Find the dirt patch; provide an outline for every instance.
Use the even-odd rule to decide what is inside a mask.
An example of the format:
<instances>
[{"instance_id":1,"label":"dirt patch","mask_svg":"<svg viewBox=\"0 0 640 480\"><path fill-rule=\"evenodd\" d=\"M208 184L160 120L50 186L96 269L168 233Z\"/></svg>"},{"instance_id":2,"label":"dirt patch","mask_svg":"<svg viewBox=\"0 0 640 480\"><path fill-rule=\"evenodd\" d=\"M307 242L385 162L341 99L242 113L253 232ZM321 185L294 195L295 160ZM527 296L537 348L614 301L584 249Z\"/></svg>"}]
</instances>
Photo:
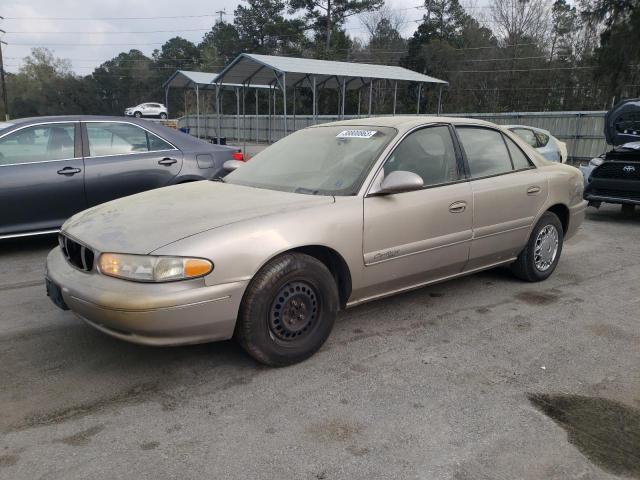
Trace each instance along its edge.
<instances>
[{"instance_id":1,"label":"dirt patch","mask_svg":"<svg viewBox=\"0 0 640 480\"><path fill-rule=\"evenodd\" d=\"M137 404L149 399L153 394L159 391L158 385L154 383L149 383L136 386L125 391L108 398L100 399L94 402L75 406L43 414L35 415L28 417L18 424L14 425L7 430L9 431L17 431L39 426L44 426L63 423L70 420L80 418L115 406Z\"/></svg>"},{"instance_id":2,"label":"dirt patch","mask_svg":"<svg viewBox=\"0 0 640 480\"><path fill-rule=\"evenodd\" d=\"M17 464L19 457L16 455L0 455L0 468L13 466Z\"/></svg>"},{"instance_id":3,"label":"dirt patch","mask_svg":"<svg viewBox=\"0 0 640 480\"><path fill-rule=\"evenodd\" d=\"M549 292L524 291L517 294L513 297L517 300L530 305L539 306L550 305L557 302L560 298L557 294Z\"/></svg>"},{"instance_id":4,"label":"dirt patch","mask_svg":"<svg viewBox=\"0 0 640 480\"><path fill-rule=\"evenodd\" d=\"M624 340L638 341L638 336L628 333L623 329L615 325L607 324L593 324L587 326L587 329L593 334L597 336L609 339L615 340L619 340L626 341Z\"/></svg>"},{"instance_id":5,"label":"dirt patch","mask_svg":"<svg viewBox=\"0 0 640 480\"><path fill-rule=\"evenodd\" d=\"M640 409L635 408L618 402L602 398L570 395L530 394L529 399L533 405L551 418L567 431L568 441L595 464L604 470L611 473L640 479Z\"/></svg>"},{"instance_id":6,"label":"dirt patch","mask_svg":"<svg viewBox=\"0 0 640 480\"><path fill-rule=\"evenodd\" d=\"M317 440L324 442L343 442L351 440L356 435L360 433L364 430L363 426L340 420L330 420L330 421L314 424L306 428L306 433L311 435Z\"/></svg>"},{"instance_id":7,"label":"dirt patch","mask_svg":"<svg viewBox=\"0 0 640 480\"><path fill-rule=\"evenodd\" d=\"M105 426L101 424L89 428L58 440L56 441L75 447L88 445L90 442L92 437L104 430Z\"/></svg>"},{"instance_id":8,"label":"dirt patch","mask_svg":"<svg viewBox=\"0 0 640 480\"><path fill-rule=\"evenodd\" d=\"M140 447L142 451L148 451L156 449L160 444L159 442L155 441L150 441L148 442L142 443Z\"/></svg>"}]
</instances>

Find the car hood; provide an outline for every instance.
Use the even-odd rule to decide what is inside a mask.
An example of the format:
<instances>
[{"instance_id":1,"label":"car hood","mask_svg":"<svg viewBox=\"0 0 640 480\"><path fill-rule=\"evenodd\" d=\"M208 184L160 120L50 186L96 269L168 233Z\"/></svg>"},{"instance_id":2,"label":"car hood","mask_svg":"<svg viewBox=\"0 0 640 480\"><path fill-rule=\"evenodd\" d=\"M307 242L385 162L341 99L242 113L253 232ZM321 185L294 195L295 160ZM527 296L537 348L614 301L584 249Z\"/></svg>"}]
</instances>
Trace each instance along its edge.
<instances>
[{"instance_id":1,"label":"car hood","mask_svg":"<svg viewBox=\"0 0 640 480\"><path fill-rule=\"evenodd\" d=\"M619 103L607 112L605 119L605 135L607 143L614 146L622 145L626 143L640 141L640 99L629 99Z\"/></svg>"},{"instance_id":2,"label":"car hood","mask_svg":"<svg viewBox=\"0 0 640 480\"><path fill-rule=\"evenodd\" d=\"M141 254L147 254L165 245L204 231L255 218L334 202L334 198L329 196L316 196L277 191L206 181L191 183L158 189L108 202L75 215L63 225L62 232L98 251Z\"/></svg>"}]
</instances>

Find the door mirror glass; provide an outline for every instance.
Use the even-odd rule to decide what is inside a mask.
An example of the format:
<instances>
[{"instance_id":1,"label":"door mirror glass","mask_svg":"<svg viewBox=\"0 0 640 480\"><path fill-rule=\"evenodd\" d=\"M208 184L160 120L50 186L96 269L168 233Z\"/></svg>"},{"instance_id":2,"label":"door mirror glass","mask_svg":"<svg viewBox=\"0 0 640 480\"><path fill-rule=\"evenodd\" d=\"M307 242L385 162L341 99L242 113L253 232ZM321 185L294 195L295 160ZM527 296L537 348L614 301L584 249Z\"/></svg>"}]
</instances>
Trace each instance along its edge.
<instances>
[{"instance_id":1,"label":"door mirror glass","mask_svg":"<svg viewBox=\"0 0 640 480\"><path fill-rule=\"evenodd\" d=\"M418 175L412 172L397 170L386 175L379 186L381 187L370 193L381 194L391 194L412 191L421 189L424 185L423 179Z\"/></svg>"},{"instance_id":2,"label":"door mirror glass","mask_svg":"<svg viewBox=\"0 0 640 480\"><path fill-rule=\"evenodd\" d=\"M235 160L227 160L223 165L224 170L228 172L231 172L244 165L246 163L241 161Z\"/></svg>"}]
</instances>

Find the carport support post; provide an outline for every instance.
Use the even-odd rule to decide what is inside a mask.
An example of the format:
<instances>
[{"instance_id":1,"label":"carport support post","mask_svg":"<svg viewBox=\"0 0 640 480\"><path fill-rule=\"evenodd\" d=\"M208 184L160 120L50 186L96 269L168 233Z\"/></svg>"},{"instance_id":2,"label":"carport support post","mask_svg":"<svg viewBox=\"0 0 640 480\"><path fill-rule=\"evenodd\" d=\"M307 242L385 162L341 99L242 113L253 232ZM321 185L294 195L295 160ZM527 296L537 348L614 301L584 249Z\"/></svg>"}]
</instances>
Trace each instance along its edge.
<instances>
[{"instance_id":1,"label":"carport support post","mask_svg":"<svg viewBox=\"0 0 640 480\"><path fill-rule=\"evenodd\" d=\"M357 114L359 118L361 114L361 88L359 88L358 91L358 103Z\"/></svg>"},{"instance_id":2,"label":"carport support post","mask_svg":"<svg viewBox=\"0 0 640 480\"><path fill-rule=\"evenodd\" d=\"M370 79L369 97L368 112L368 116L371 116L372 110L372 95L373 85L373 81L374 80Z\"/></svg>"},{"instance_id":3,"label":"carport support post","mask_svg":"<svg viewBox=\"0 0 640 480\"><path fill-rule=\"evenodd\" d=\"M397 81L395 81L394 83L394 87L393 104L393 114L395 117L396 113L396 108L397 90Z\"/></svg>"},{"instance_id":4,"label":"carport support post","mask_svg":"<svg viewBox=\"0 0 640 480\"><path fill-rule=\"evenodd\" d=\"M195 88L196 96L196 104L197 124L197 137L200 138L200 117L199 96L199 88L197 84L196 84Z\"/></svg>"},{"instance_id":5,"label":"carport support post","mask_svg":"<svg viewBox=\"0 0 640 480\"><path fill-rule=\"evenodd\" d=\"M217 143L220 144L221 132L221 113L220 109L221 105L220 96L220 87L217 83L216 86L216 101L217 123L217 130L216 134L217 138Z\"/></svg>"},{"instance_id":6,"label":"carport support post","mask_svg":"<svg viewBox=\"0 0 640 480\"><path fill-rule=\"evenodd\" d=\"M245 86L243 83L242 90L242 113L243 121L242 119L243 141L243 159L245 155L246 157L246 140L247 136L246 121L246 104L245 106L246 94Z\"/></svg>"},{"instance_id":7,"label":"carport support post","mask_svg":"<svg viewBox=\"0 0 640 480\"><path fill-rule=\"evenodd\" d=\"M317 108L316 87L316 78L317 77L313 76L313 93L312 97L313 105L313 119L315 125L317 122Z\"/></svg>"},{"instance_id":8,"label":"carport support post","mask_svg":"<svg viewBox=\"0 0 640 480\"><path fill-rule=\"evenodd\" d=\"M343 78L342 81L342 95L341 114L341 119L344 119L345 113L346 93L346 87L345 78Z\"/></svg>"},{"instance_id":9,"label":"carport support post","mask_svg":"<svg viewBox=\"0 0 640 480\"><path fill-rule=\"evenodd\" d=\"M268 123L267 142L271 144L272 132L272 126L271 105L271 87L269 87L268 94L267 102L268 108Z\"/></svg>"},{"instance_id":10,"label":"carport support post","mask_svg":"<svg viewBox=\"0 0 640 480\"><path fill-rule=\"evenodd\" d=\"M169 106L168 102L169 90L170 86L168 84L167 87L165 89L165 106L167 110L167 116L168 118L168 113L169 111L168 106Z\"/></svg>"},{"instance_id":11,"label":"carport support post","mask_svg":"<svg viewBox=\"0 0 640 480\"><path fill-rule=\"evenodd\" d=\"M287 116L287 106L286 85L286 75L284 72L282 75L282 79L283 101L283 105L284 127L284 136L288 135Z\"/></svg>"},{"instance_id":12,"label":"carport support post","mask_svg":"<svg viewBox=\"0 0 640 480\"><path fill-rule=\"evenodd\" d=\"M259 141L259 112L258 99L259 101L258 94L258 88L255 88L255 107L256 121L255 125L256 133L255 132L256 138L256 143L260 142Z\"/></svg>"},{"instance_id":13,"label":"carport support post","mask_svg":"<svg viewBox=\"0 0 640 480\"><path fill-rule=\"evenodd\" d=\"M236 141L238 142L240 141L239 137L240 123L240 96L239 87L235 87L236 99Z\"/></svg>"},{"instance_id":14,"label":"carport support post","mask_svg":"<svg viewBox=\"0 0 640 480\"><path fill-rule=\"evenodd\" d=\"M438 100L437 115L439 116L441 113L441 106L442 90L442 86L439 87Z\"/></svg>"},{"instance_id":15,"label":"carport support post","mask_svg":"<svg viewBox=\"0 0 640 480\"><path fill-rule=\"evenodd\" d=\"M417 108L416 112L419 116L420 110L420 105L421 95L422 83L419 83L418 94L417 104Z\"/></svg>"},{"instance_id":16,"label":"carport support post","mask_svg":"<svg viewBox=\"0 0 640 480\"><path fill-rule=\"evenodd\" d=\"M293 89L293 98L292 96L293 103L292 107L293 123L292 131L296 131L296 87L294 84Z\"/></svg>"}]
</instances>

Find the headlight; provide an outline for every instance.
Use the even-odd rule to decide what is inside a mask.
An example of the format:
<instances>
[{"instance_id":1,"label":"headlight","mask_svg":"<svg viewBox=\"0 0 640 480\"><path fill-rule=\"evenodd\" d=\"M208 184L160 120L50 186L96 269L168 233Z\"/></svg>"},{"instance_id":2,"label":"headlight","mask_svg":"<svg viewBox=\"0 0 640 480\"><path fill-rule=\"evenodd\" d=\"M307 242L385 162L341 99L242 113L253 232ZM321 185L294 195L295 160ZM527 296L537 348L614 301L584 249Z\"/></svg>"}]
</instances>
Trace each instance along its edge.
<instances>
[{"instance_id":1,"label":"headlight","mask_svg":"<svg viewBox=\"0 0 640 480\"><path fill-rule=\"evenodd\" d=\"M597 157L592 159L591 160L589 163L590 165L595 167L600 166L603 162L604 160L601 158Z\"/></svg>"},{"instance_id":2,"label":"headlight","mask_svg":"<svg viewBox=\"0 0 640 480\"><path fill-rule=\"evenodd\" d=\"M98 267L100 272L106 275L133 281L146 282L165 282L202 277L210 273L213 269L213 265L209 260L198 258L172 257L162 256L137 255L110 253L104 253L99 256Z\"/></svg>"}]
</instances>

